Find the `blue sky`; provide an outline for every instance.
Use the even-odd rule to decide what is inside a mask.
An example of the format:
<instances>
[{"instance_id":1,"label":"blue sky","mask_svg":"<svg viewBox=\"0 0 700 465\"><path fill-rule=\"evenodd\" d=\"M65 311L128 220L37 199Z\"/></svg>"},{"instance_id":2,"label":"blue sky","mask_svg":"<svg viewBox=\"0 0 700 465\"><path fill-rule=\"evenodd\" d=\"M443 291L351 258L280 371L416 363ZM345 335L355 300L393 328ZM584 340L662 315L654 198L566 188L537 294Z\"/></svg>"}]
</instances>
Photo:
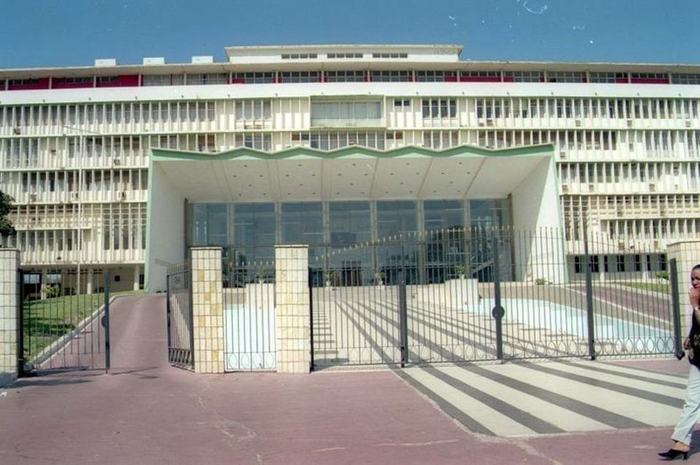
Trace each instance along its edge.
<instances>
[{"instance_id":1,"label":"blue sky","mask_svg":"<svg viewBox=\"0 0 700 465\"><path fill-rule=\"evenodd\" d=\"M116 58L120 64L139 63L144 56L164 56L167 62L189 62L192 55L213 55L218 62L224 60L223 47L233 45L331 43L451 43L464 45L462 59L483 60L518 60L700 63L700 0L342 0L197 0L2 0L0 22L0 68L91 65L96 58Z\"/></svg>"}]
</instances>

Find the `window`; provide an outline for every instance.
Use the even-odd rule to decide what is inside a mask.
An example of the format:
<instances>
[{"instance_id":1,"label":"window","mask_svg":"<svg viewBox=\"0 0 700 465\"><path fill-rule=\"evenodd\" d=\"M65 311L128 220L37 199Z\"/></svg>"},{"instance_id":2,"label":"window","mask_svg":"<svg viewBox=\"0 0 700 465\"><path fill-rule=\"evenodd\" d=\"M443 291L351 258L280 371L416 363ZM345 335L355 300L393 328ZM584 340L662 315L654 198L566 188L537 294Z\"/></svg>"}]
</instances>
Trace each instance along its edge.
<instances>
[{"instance_id":1,"label":"window","mask_svg":"<svg viewBox=\"0 0 700 465\"><path fill-rule=\"evenodd\" d=\"M160 86L183 85L184 83L184 75L142 75L142 86Z\"/></svg>"},{"instance_id":2,"label":"window","mask_svg":"<svg viewBox=\"0 0 700 465\"><path fill-rule=\"evenodd\" d=\"M585 73L581 72L547 72L547 78L548 82L578 83L582 83L586 82L586 77Z\"/></svg>"},{"instance_id":3,"label":"window","mask_svg":"<svg viewBox=\"0 0 700 465\"><path fill-rule=\"evenodd\" d=\"M380 120L382 115L381 106L381 102L377 101L364 102L358 101L344 101L338 102L327 101L311 102L311 125L321 125L331 121L349 121L356 120L360 121L367 120Z\"/></svg>"},{"instance_id":4,"label":"window","mask_svg":"<svg viewBox=\"0 0 700 465\"><path fill-rule=\"evenodd\" d=\"M281 55L281 59L286 60L300 60L317 59L318 57L316 53L295 53L293 54L283 54Z\"/></svg>"},{"instance_id":5,"label":"window","mask_svg":"<svg viewBox=\"0 0 700 465\"><path fill-rule=\"evenodd\" d=\"M458 131L423 131L423 145L424 147L436 150L443 150L448 148L457 146L459 138L458 135Z\"/></svg>"},{"instance_id":6,"label":"window","mask_svg":"<svg viewBox=\"0 0 700 465\"><path fill-rule=\"evenodd\" d=\"M397 108L406 108L410 107L410 99L394 99L394 107Z\"/></svg>"},{"instance_id":7,"label":"window","mask_svg":"<svg viewBox=\"0 0 700 465\"><path fill-rule=\"evenodd\" d=\"M385 135L383 132L373 131L327 131L322 132L313 132L309 134L309 147L321 150L333 150L351 145L355 145L383 150L385 146Z\"/></svg>"},{"instance_id":8,"label":"window","mask_svg":"<svg viewBox=\"0 0 700 465\"><path fill-rule=\"evenodd\" d=\"M320 82L320 72L316 71L309 72L307 71L300 71L296 72L284 72L280 73L280 82L285 83L301 83Z\"/></svg>"},{"instance_id":9,"label":"window","mask_svg":"<svg viewBox=\"0 0 700 465\"><path fill-rule=\"evenodd\" d=\"M379 59L404 59L408 58L408 57L407 53L395 53L397 52L391 53L383 52L381 53L372 53L372 58Z\"/></svg>"},{"instance_id":10,"label":"window","mask_svg":"<svg viewBox=\"0 0 700 465\"><path fill-rule=\"evenodd\" d=\"M226 73L214 73L210 74L187 74L187 85L207 85L226 84L228 83L229 75Z\"/></svg>"},{"instance_id":11,"label":"window","mask_svg":"<svg viewBox=\"0 0 700 465\"><path fill-rule=\"evenodd\" d=\"M271 140L271 133L249 133L239 134L241 133L235 135L235 143L236 147L245 147L263 151L270 151L272 147Z\"/></svg>"},{"instance_id":12,"label":"window","mask_svg":"<svg viewBox=\"0 0 700 465\"><path fill-rule=\"evenodd\" d=\"M417 82L454 82L457 80L456 73L452 71L415 71L415 77Z\"/></svg>"},{"instance_id":13,"label":"window","mask_svg":"<svg viewBox=\"0 0 700 465\"><path fill-rule=\"evenodd\" d=\"M235 115L237 121L244 121L267 120L271 119L271 100L262 100L252 99L250 100L245 100L236 102Z\"/></svg>"},{"instance_id":14,"label":"window","mask_svg":"<svg viewBox=\"0 0 700 465\"><path fill-rule=\"evenodd\" d=\"M247 73L234 73L232 82L235 84L259 84L274 83L275 79L274 78L275 73L271 72L251 72Z\"/></svg>"},{"instance_id":15,"label":"window","mask_svg":"<svg viewBox=\"0 0 700 465\"><path fill-rule=\"evenodd\" d=\"M327 71L325 74L326 82L361 82L365 81L365 75L364 71Z\"/></svg>"},{"instance_id":16,"label":"window","mask_svg":"<svg viewBox=\"0 0 700 465\"><path fill-rule=\"evenodd\" d=\"M501 82L501 75L500 71L461 71L460 73L459 80L462 82Z\"/></svg>"},{"instance_id":17,"label":"window","mask_svg":"<svg viewBox=\"0 0 700 465\"><path fill-rule=\"evenodd\" d=\"M615 83L615 73L605 72L590 72L591 83Z\"/></svg>"},{"instance_id":18,"label":"window","mask_svg":"<svg viewBox=\"0 0 700 465\"><path fill-rule=\"evenodd\" d=\"M327 53L327 58L330 59L360 59L364 57L363 53L337 53L331 52L333 53Z\"/></svg>"},{"instance_id":19,"label":"window","mask_svg":"<svg viewBox=\"0 0 700 465\"><path fill-rule=\"evenodd\" d=\"M630 73L630 80L632 83L651 84L669 84L669 79L668 74L662 73Z\"/></svg>"},{"instance_id":20,"label":"window","mask_svg":"<svg viewBox=\"0 0 700 465\"><path fill-rule=\"evenodd\" d=\"M371 80L374 82L411 82L411 71L371 71Z\"/></svg>"},{"instance_id":21,"label":"window","mask_svg":"<svg viewBox=\"0 0 700 465\"><path fill-rule=\"evenodd\" d=\"M672 74L671 81L672 84L697 85L700 85L700 74L694 74L679 73L675 74Z\"/></svg>"},{"instance_id":22,"label":"window","mask_svg":"<svg viewBox=\"0 0 700 465\"><path fill-rule=\"evenodd\" d=\"M531 71L527 72L523 71L515 71L513 72L506 72L504 76L506 82L543 82L543 73L538 71Z\"/></svg>"},{"instance_id":23,"label":"window","mask_svg":"<svg viewBox=\"0 0 700 465\"><path fill-rule=\"evenodd\" d=\"M623 255L617 255L616 258L616 264L617 272L625 272L625 256Z\"/></svg>"},{"instance_id":24,"label":"window","mask_svg":"<svg viewBox=\"0 0 700 465\"><path fill-rule=\"evenodd\" d=\"M422 110L423 118L443 118L448 117L452 118L456 117L456 99L423 99L422 104Z\"/></svg>"}]
</instances>

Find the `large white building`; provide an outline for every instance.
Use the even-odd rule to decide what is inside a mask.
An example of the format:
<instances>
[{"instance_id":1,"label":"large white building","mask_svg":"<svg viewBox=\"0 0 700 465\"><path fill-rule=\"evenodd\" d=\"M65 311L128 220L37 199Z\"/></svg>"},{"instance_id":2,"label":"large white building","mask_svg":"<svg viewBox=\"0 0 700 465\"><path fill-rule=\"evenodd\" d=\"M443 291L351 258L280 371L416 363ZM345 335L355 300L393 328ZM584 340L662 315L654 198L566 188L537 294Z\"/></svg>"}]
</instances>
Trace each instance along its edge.
<instances>
[{"instance_id":1,"label":"large white building","mask_svg":"<svg viewBox=\"0 0 700 465\"><path fill-rule=\"evenodd\" d=\"M114 59L97 59L93 67L0 69L0 189L15 198L14 223L18 233L3 244L21 248L23 267L42 276L42 282L58 281L63 273L79 273L83 293L100 287L100 271L111 268L117 289L143 286L147 263L152 275L183 256L186 246L213 244L253 250L279 242L306 241L319 247L331 247L399 232L481 224L532 228L546 226L563 229L571 273L580 272L583 232L604 239L604 246L591 245L597 272L663 270L666 243L700 237L700 66L645 64L505 62L459 61L459 45L325 45L226 47L227 62L214 62L211 56L192 57L192 63L170 64L162 58L145 58L140 65L118 65Z\"/></svg>"}]
</instances>

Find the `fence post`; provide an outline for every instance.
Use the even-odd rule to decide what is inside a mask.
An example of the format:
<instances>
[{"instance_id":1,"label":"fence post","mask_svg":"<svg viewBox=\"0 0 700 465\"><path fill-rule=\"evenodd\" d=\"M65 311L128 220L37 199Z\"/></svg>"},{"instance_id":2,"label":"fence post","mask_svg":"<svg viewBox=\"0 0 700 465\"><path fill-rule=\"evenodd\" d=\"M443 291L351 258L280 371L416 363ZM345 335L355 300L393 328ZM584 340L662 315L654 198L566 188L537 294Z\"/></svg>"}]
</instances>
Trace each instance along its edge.
<instances>
[{"instance_id":1,"label":"fence post","mask_svg":"<svg viewBox=\"0 0 700 465\"><path fill-rule=\"evenodd\" d=\"M591 262L588 247L588 243L587 230L584 234L585 281L586 297L587 325L588 331L588 349L590 360L596 360L595 345L595 337L593 303L592 277Z\"/></svg>"},{"instance_id":2,"label":"fence post","mask_svg":"<svg viewBox=\"0 0 700 465\"><path fill-rule=\"evenodd\" d=\"M675 356L680 360L684 355L681 340L680 304L678 288L677 260L674 258L670 260L669 268L670 267L669 283L671 291L672 314L673 318L674 351Z\"/></svg>"},{"instance_id":3,"label":"fence post","mask_svg":"<svg viewBox=\"0 0 700 465\"><path fill-rule=\"evenodd\" d=\"M503 361L503 344L502 319L505 314L505 310L501 304L501 291L499 254L498 239L498 234L495 230L492 236L493 244L494 282L494 306L492 310L492 315L496 323L496 353L497 359Z\"/></svg>"},{"instance_id":4,"label":"fence post","mask_svg":"<svg viewBox=\"0 0 700 465\"><path fill-rule=\"evenodd\" d=\"M308 269L308 281L309 303L309 334L310 356L310 365L309 370L313 371L315 362L314 359L314 338L313 309L313 272L311 266Z\"/></svg>"},{"instance_id":5,"label":"fence post","mask_svg":"<svg viewBox=\"0 0 700 465\"><path fill-rule=\"evenodd\" d=\"M110 340L110 312L109 291L110 277L109 272L105 269L103 277L104 279L104 314L102 322L104 329L105 369L105 374L109 373L110 365L111 367Z\"/></svg>"},{"instance_id":6,"label":"fence post","mask_svg":"<svg viewBox=\"0 0 700 465\"><path fill-rule=\"evenodd\" d=\"M18 275L17 292L17 302L18 306L17 311L17 369L18 377L26 376L25 368L24 341L24 290L23 286L24 280L24 272L19 268L17 271Z\"/></svg>"},{"instance_id":7,"label":"fence post","mask_svg":"<svg viewBox=\"0 0 700 465\"><path fill-rule=\"evenodd\" d=\"M171 335L171 320L170 287L170 274L166 274L166 323L167 353L168 361L170 361Z\"/></svg>"},{"instance_id":8,"label":"fence post","mask_svg":"<svg viewBox=\"0 0 700 465\"><path fill-rule=\"evenodd\" d=\"M403 267L399 272L399 312L400 334L400 342L401 364L402 369L408 362L408 342L407 319L406 278L405 270Z\"/></svg>"}]
</instances>

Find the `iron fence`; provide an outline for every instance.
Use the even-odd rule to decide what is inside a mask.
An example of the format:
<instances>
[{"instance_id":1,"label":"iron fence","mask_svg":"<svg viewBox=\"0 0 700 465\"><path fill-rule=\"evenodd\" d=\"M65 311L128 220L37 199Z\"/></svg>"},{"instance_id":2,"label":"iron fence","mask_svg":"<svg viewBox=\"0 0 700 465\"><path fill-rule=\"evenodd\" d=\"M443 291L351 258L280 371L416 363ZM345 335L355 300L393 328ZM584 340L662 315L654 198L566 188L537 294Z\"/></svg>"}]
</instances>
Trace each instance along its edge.
<instances>
[{"instance_id":1,"label":"iron fence","mask_svg":"<svg viewBox=\"0 0 700 465\"><path fill-rule=\"evenodd\" d=\"M566 357L593 357L604 355L645 355L674 353L678 344L666 257L654 247L644 248L637 243L634 254L619 253L621 241L589 235L580 255L566 255L562 232L555 228L530 231L491 227L474 227L403 234L345 248L327 248L310 260L313 317L312 322L314 362L317 368L333 365L421 363Z\"/></svg>"},{"instance_id":2,"label":"iron fence","mask_svg":"<svg viewBox=\"0 0 700 465\"><path fill-rule=\"evenodd\" d=\"M88 283L87 276L65 271L58 273L41 273L18 270L18 284L19 306L18 369L20 376L39 371L59 369L109 369L109 323L110 279L107 270L96 274L101 276L102 285L93 289L92 282Z\"/></svg>"}]
</instances>

